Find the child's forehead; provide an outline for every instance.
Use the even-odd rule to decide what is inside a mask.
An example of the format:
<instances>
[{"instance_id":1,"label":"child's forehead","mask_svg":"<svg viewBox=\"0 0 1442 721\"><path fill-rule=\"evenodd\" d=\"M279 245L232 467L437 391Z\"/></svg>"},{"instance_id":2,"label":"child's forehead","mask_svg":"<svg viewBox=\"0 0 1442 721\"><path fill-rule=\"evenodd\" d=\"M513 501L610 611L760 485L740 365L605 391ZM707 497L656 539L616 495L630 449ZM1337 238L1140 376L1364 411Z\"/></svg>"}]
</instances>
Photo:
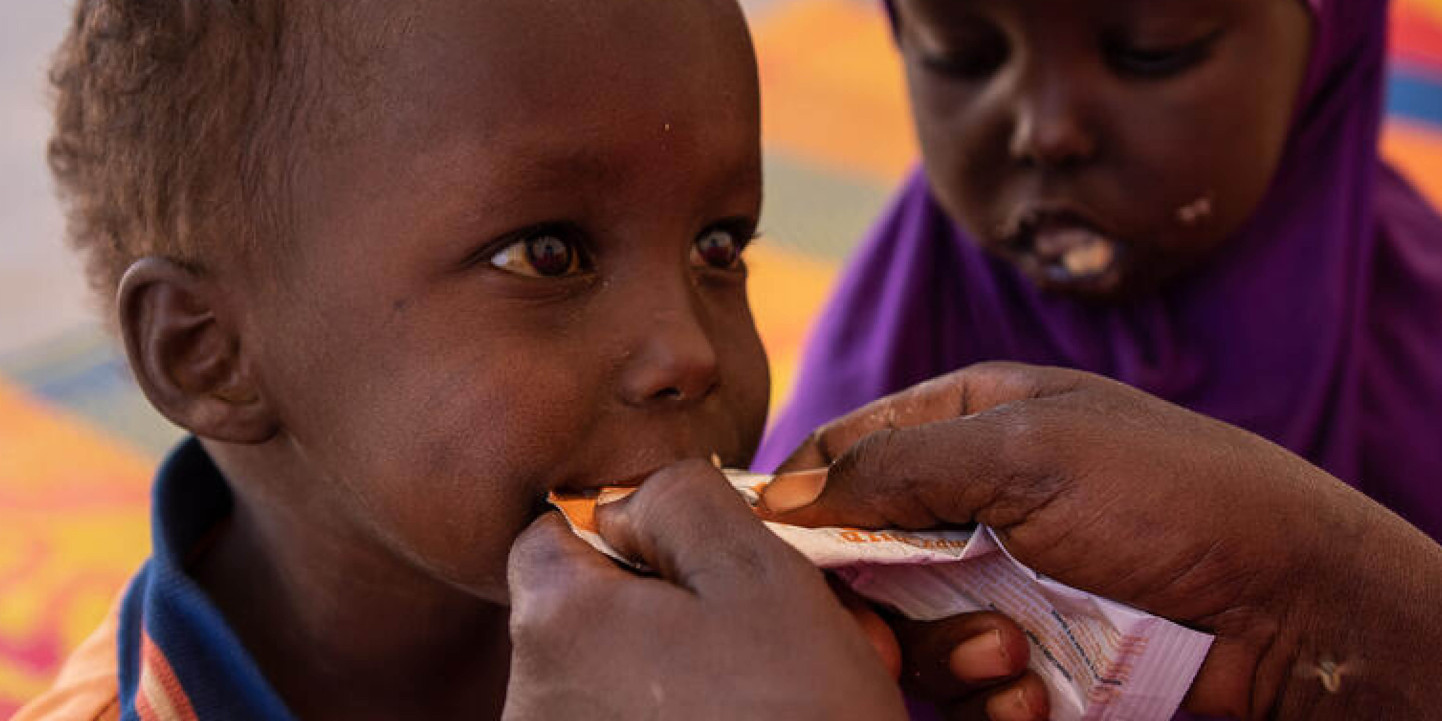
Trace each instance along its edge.
<instances>
[{"instance_id":1,"label":"child's forehead","mask_svg":"<svg viewBox=\"0 0 1442 721\"><path fill-rule=\"evenodd\" d=\"M743 16L732 0L486 0L434 0L409 5L383 46L370 51L364 97L343 138L321 143L293 189L309 212L297 221L301 236L330 235L340 226L389 227L402 217L418 235L463 235L453 229L476 226L487 232L510 215L567 213L586 203L634 203L637 187L619 180L668 178L679 187L691 178L698 198L759 189L759 107L755 67Z\"/></svg>"},{"instance_id":2,"label":"child's forehead","mask_svg":"<svg viewBox=\"0 0 1442 721\"><path fill-rule=\"evenodd\" d=\"M318 144L319 162L333 169L354 164L380 144L403 152L390 156L412 158L441 146L440 139L461 137L474 146L508 147L520 152L558 132L568 142L630 126L640 135L651 125L736 121L752 124L758 104L754 60L743 16L733 0L485 0L428 0L377 8L375 20L386 27L366 29L349 41L365 69L343 66L328 75L361 76L352 98L335 102L336 130ZM352 10L351 23L368 23L368 14ZM329 77L332 92L339 82Z\"/></svg>"},{"instance_id":3,"label":"child's forehead","mask_svg":"<svg viewBox=\"0 0 1442 721\"><path fill-rule=\"evenodd\" d=\"M392 21L395 33L393 62L403 67L432 69L438 60L464 64L485 61L498 79L544 67L567 68L605 56L610 70L644 64L665 51L675 60L684 60L673 51L691 47L692 54L735 53L738 30L744 38L744 19L733 0L675 0L663 3L647 0L494 0L479 2L458 0L432 0L412 5L399 21Z\"/></svg>"},{"instance_id":4,"label":"child's forehead","mask_svg":"<svg viewBox=\"0 0 1442 721\"><path fill-rule=\"evenodd\" d=\"M407 122L443 121L457 113L470 113L469 121L500 127L515 120L597 109L640 112L657 103L691 104L719 96L732 103L746 103L754 82L754 62L741 13L732 0L605 0L491 0L479 3L462 0L434 0L415 4L399 24L372 76L387 120L411 116Z\"/></svg>"}]
</instances>

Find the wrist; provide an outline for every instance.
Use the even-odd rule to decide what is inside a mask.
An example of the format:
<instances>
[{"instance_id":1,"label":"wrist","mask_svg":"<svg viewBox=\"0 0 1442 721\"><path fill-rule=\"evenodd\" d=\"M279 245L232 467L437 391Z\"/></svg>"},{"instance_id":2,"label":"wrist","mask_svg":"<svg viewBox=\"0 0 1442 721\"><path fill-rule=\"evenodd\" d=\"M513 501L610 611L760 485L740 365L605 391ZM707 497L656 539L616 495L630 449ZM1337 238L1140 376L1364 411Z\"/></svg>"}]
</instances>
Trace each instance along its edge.
<instances>
[{"instance_id":1,"label":"wrist","mask_svg":"<svg viewBox=\"0 0 1442 721\"><path fill-rule=\"evenodd\" d=\"M1365 511L1324 531L1327 542L1313 553L1304 554L1293 573L1294 591L1276 611L1276 635L1257 666L1250 709L1253 718L1284 719L1420 718L1442 703L1435 649L1442 647L1442 620L1436 610L1442 606L1442 547L1398 517L1368 501Z\"/></svg>"}]
</instances>

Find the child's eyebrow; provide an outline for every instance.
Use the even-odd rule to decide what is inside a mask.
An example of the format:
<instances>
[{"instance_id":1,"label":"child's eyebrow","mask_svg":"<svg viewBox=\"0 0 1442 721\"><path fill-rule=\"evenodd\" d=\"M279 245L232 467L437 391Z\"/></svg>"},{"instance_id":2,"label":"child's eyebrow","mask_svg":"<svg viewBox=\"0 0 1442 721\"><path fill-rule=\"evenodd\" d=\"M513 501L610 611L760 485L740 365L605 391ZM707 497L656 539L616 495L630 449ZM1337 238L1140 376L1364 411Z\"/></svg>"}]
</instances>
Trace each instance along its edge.
<instances>
[{"instance_id":1,"label":"child's eyebrow","mask_svg":"<svg viewBox=\"0 0 1442 721\"><path fill-rule=\"evenodd\" d=\"M524 221L535 222L548 212L563 215L581 212L597 198L652 173L673 173L685 167L700 195L719 199L744 197L760 190L760 156L756 138L732 137L721 145L683 140L659 154L653 150L668 141L661 123L652 136L643 128L622 141L596 139L582 127L559 138L555 132L542 133L539 129L510 129L482 140L434 138L410 176L424 181L408 184L415 202L427 204L427 218L450 235L474 237L508 229L506 219L532 215ZM671 164L665 155L676 152L678 165L668 168Z\"/></svg>"},{"instance_id":2,"label":"child's eyebrow","mask_svg":"<svg viewBox=\"0 0 1442 721\"><path fill-rule=\"evenodd\" d=\"M616 147L592 142L583 130L568 138L558 139L553 135L515 138L500 162L488 175L504 178L501 187L492 187L508 199L519 200L537 192L555 191L559 184L574 186L580 184L602 187L618 185L637 174L646 172L653 167L655 154L636 152L642 143L667 143L659 127L654 138L641 131L634 139ZM728 155L712 157L696 166L703 167L706 177L714 177L717 186L749 181L759 170L753 161L759 161L759 154L725 151ZM685 143L675 145L674 152L694 159L697 149Z\"/></svg>"},{"instance_id":3,"label":"child's eyebrow","mask_svg":"<svg viewBox=\"0 0 1442 721\"><path fill-rule=\"evenodd\" d=\"M427 189L418 191L435 203L441 198L450 198L441 205L454 205L453 210L462 216L485 215L524 203L540 195L556 194L579 184L602 185L617 182L625 169L619 168L602 153L582 143L559 142L555 139L500 138L486 143L440 144L431 147L424 155L415 175L426 180ZM476 208L476 198L485 198L485 208Z\"/></svg>"}]
</instances>

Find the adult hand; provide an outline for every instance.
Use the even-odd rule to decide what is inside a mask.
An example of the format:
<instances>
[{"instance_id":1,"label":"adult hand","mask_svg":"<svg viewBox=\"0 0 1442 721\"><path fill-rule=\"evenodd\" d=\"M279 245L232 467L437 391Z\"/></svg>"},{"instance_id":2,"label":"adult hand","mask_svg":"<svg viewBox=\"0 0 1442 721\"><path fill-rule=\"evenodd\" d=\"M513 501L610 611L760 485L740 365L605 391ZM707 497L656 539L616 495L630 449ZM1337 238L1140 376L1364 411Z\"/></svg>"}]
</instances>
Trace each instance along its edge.
<instances>
[{"instance_id":1,"label":"adult hand","mask_svg":"<svg viewBox=\"0 0 1442 721\"><path fill-rule=\"evenodd\" d=\"M777 520L805 524L919 529L978 522L990 525L1017 560L1065 583L1216 634L1217 639L1185 703L1191 711L1244 718L1424 718L1442 708L1435 649L1442 643L1442 549L1406 522L1310 464L1257 436L1172 405L1116 382L1081 372L987 363L960 371L872 404L817 431L783 467L783 471L830 466L824 481L773 484L764 498Z\"/></svg>"},{"instance_id":2,"label":"adult hand","mask_svg":"<svg viewBox=\"0 0 1442 721\"><path fill-rule=\"evenodd\" d=\"M703 462L685 462L657 472L628 498L597 508L599 532L619 552L656 570L656 577L642 577L622 569L576 537L555 513L544 515L517 539L510 558L512 669L504 718L670 719L905 719L901 693L864 634L832 592L820 571L766 529L714 468Z\"/></svg>"},{"instance_id":3,"label":"adult hand","mask_svg":"<svg viewBox=\"0 0 1442 721\"><path fill-rule=\"evenodd\" d=\"M719 473L705 462L686 462L662 469L626 499L597 507L597 527L614 549L655 569L656 577L641 577L622 569L577 538L556 514L545 514L517 539L510 558L513 657L506 718L777 718L905 718L894 668L887 669L886 657L899 664L891 632L870 609L843 588L831 589L821 571L767 530ZM965 702L979 719L991 709L993 721L1044 717L1016 714L1005 691L1039 687L1039 680L1024 674L1027 648L1021 629L997 614L972 614L930 627L930 637L974 641L939 663L960 670L965 683L951 683L944 692ZM918 683L936 682L937 673L909 669Z\"/></svg>"}]
</instances>

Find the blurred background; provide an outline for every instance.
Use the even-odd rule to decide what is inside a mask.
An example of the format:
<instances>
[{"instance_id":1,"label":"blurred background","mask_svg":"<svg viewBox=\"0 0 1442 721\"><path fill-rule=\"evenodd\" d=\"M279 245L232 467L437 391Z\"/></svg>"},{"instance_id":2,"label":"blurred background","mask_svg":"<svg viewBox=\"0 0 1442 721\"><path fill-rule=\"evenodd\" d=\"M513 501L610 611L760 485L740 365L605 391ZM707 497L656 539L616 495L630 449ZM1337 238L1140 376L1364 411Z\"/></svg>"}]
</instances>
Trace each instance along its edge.
<instances>
[{"instance_id":1,"label":"blurred background","mask_svg":"<svg viewBox=\"0 0 1442 721\"><path fill-rule=\"evenodd\" d=\"M97 318L76 259L62 243L62 221L43 160L50 125L45 71L49 54L63 34L71 3L0 0L0 347L0 719L44 688L70 649L90 632L148 551L148 485L156 463L179 433L150 411L129 378L123 361ZM752 18L761 63L768 192L762 238L751 255L753 305L774 366L775 401L783 402L810 322L824 300L842 260L917 157L896 59L876 0L742 0ZM1442 204L1442 0L1396 0L1393 4L1393 64L1384 152L1438 204Z\"/></svg>"}]
</instances>

